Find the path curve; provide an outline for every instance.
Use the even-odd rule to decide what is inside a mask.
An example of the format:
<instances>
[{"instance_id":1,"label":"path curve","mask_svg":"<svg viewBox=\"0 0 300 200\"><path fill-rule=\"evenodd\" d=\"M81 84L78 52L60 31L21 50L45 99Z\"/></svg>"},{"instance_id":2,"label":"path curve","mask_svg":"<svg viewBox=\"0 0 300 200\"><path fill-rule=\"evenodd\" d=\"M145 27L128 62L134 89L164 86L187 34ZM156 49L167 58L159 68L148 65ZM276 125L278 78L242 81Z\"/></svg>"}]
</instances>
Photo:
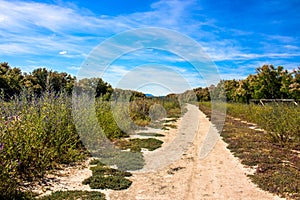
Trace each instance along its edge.
<instances>
[{"instance_id":1,"label":"path curve","mask_svg":"<svg viewBox=\"0 0 300 200\"><path fill-rule=\"evenodd\" d=\"M226 143L219 139L210 153L204 158L200 158L199 154L201 146L211 125L211 123L201 111L196 106L188 104L188 111L179 122L181 122L178 129L173 134L173 139L168 138L166 144L161 148L154 151L153 155L167 154L168 149L170 144L175 141L181 143L175 138L183 132L186 134L191 133L193 139L177 159L168 165L162 167L155 171L156 165L150 163L152 158L145 156L146 166L153 171L141 172L133 172L131 179L133 182L132 186L126 190L118 191L108 191L107 199L116 200L164 200L162 199L183 200L214 199L265 199L280 199L280 198L260 189L253 183L249 179L246 175L247 171L242 165L236 157L234 157L226 147ZM188 127L193 127L197 129L193 136L193 129ZM161 156L156 158L162 159Z\"/></svg>"}]
</instances>

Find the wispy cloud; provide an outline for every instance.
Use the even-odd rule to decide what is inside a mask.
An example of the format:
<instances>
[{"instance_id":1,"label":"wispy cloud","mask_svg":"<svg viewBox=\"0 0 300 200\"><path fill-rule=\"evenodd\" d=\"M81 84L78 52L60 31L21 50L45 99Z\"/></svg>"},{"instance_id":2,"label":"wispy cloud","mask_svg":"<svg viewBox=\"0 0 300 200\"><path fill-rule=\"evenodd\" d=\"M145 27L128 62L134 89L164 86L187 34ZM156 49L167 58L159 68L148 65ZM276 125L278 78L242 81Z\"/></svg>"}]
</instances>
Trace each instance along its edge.
<instances>
[{"instance_id":1,"label":"wispy cloud","mask_svg":"<svg viewBox=\"0 0 300 200\"><path fill-rule=\"evenodd\" d=\"M53 54L61 49L66 48L79 53L89 50L94 46L96 41L100 42L99 38L106 36L97 34L97 32L112 33L119 30L118 27L124 27L121 23L112 23L112 19L102 19L95 16L81 15L81 11L70 8L57 6L56 5L32 2L10 1L6 1L0 0L0 9L2 10L0 14L0 33L1 39L0 43L3 54L13 55L22 54L37 54L41 53L46 54Z\"/></svg>"},{"instance_id":2,"label":"wispy cloud","mask_svg":"<svg viewBox=\"0 0 300 200\"><path fill-rule=\"evenodd\" d=\"M68 67L67 68L67 69L79 71L77 70L80 70L80 67L76 66L70 66Z\"/></svg>"},{"instance_id":3,"label":"wispy cloud","mask_svg":"<svg viewBox=\"0 0 300 200\"><path fill-rule=\"evenodd\" d=\"M188 15L188 8L193 5L193 1L182 1L174 0L162 1L152 4L152 10L144 12L138 12L126 15L116 16L97 16L86 12L76 7L66 7L50 4L33 2L13 1L8 1L0 0L0 8L2 11L0 15L0 34L3 38L2 43L7 42L27 46L28 53L32 54L31 48L36 50L37 44L43 45L45 48L57 50L62 46L71 47L77 47L88 44L90 48L103 40L103 38L111 36L116 33L134 28L154 26L159 27L164 27L174 29L180 31L185 30L190 27ZM26 51L8 51L3 53L23 53Z\"/></svg>"}]
</instances>

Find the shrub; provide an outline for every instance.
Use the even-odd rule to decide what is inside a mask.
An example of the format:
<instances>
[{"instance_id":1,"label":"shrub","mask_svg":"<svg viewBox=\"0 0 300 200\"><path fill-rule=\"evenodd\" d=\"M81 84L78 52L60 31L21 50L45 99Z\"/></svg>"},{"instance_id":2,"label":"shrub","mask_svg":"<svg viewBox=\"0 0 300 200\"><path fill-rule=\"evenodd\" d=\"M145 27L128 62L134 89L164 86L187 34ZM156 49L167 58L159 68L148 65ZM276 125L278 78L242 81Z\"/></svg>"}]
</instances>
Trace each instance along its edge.
<instances>
[{"instance_id":1,"label":"shrub","mask_svg":"<svg viewBox=\"0 0 300 200\"><path fill-rule=\"evenodd\" d=\"M114 116L112 112L110 102L104 101L99 100L101 99L97 99L96 102L96 108L97 118L102 129L103 129L104 133L110 140L117 139L119 138L129 136L122 130L121 130L119 126L116 122L114 118ZM116 112L116 110L113 111ZM119 113L118 111L117 115Z\"/></svg>"},{"instance_id":2,"label":"shrub","mask_svg":"<svg viewBox=\"0 0 300 200\"><path fill-rule=\"evenodd\" d=\"M24 181L30 181L43 176L47 170L55 168L60 163L68 163L85 158L86 154L75 129L71 113L71 102L69 96L62 94L56 94L48 92L39 98L33 95L24 93L20 96L14 98L8 102L0 99L1 108L0 129L0 194L15 195Z\"/></svg>"},{"instance_id":3,"label":"shrub","mask_svg":"<svg viewBox=\"0 0 300 200\"><path fill-rule=\"evenodd\" d=\"M132 181L129 180L119 176L99 176L95 175L97 176L91 176L93 177L89 180L90 182L89 184L92 189L106 189L119 190L126 189L131 186L132 182Z\"/></svg>"}]
</instances>

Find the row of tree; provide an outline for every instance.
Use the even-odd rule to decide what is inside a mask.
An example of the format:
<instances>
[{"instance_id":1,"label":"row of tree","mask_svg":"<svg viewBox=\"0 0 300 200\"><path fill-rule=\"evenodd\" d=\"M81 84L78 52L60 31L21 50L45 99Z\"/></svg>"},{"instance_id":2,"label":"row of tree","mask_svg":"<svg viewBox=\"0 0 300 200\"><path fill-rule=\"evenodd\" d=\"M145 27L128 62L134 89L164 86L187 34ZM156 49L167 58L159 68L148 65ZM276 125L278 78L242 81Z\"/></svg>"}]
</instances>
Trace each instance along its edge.
<instances>
[{"instance_id":1,"label":"row of tree","mask_svg":"<svg viewBox=\"0 0 300 200\"><path fill-rule=\"evenodd\" d=\"M287 99L285 98L300 100L300 67L296 70L290 72L281 66L275 67L272 65L264 65L256 69L256 74L250 75L245 80L221 80L216 86L212 85L209 87L201 88L201 87L194 89L193 93L195 93L198 101L209 101L212 99L226 98L226 101L237 102L242 102L249 103L249 99ZM18 68L11 68L8 63L4 62L0 64L0 91L5 98L10 98L15 95L19 95L23 89L31 91L35 94L39 95L46 91L63 92L70 94L72 93L74 87L76 86L76 92L85 92L89 91L94 92L96 97L102 96L106 100L110 99L113 92L111 85L99 78L86 78L77 81L75 76L62 72L61 73L43 68L38 68L29 73L24 73ZM129 91L115 90L114 99L118 99L120 95L127 92L131 98L145 98L145 94L134 91Z\"/></svg>"},{"instance_id":2,"label":"row of tree","mask_svg":"<svg viewBox=\"0 0 300 200\"><path fill-rule=\"evenodd\" d=\"M59 92L65 92L71 95L75 85L77 90L77 92L88 91L94 92L96 97L103 96L105 95L105 98L109 98L113 90L110 84L104 82L101 78L97 78L83 79L77 81L75 76L62 72L61 73L43 68L38 68L29 73L24 73L18 68L11 68L7 62L2 62L4 63L0 63L0 91L5 98L8 99L16 95L18 95L24 90L30 91L37 95L41 95L44 91Z\"/></svg>"},{"instance_id":3,"label":"row of tree","mask_svg":"<svg viewBox=\"0 0 300 200\"><path fill-rule=\"evenodd\" d=\"M291 99L300 100L300 67L296 70L290 72L286 70L281 66L275 67L272 65L264 65L256 69L256 74L250 75L244 80L221 80L216 86L212 85L210 87L202 88L197 88L193 90L196 94L198 101L207 101L211 100L211 97L215 99L219 99L226 98L226 101L236 102L240 102L249 103L249 99Z\"/></svg>"}]
</instances>

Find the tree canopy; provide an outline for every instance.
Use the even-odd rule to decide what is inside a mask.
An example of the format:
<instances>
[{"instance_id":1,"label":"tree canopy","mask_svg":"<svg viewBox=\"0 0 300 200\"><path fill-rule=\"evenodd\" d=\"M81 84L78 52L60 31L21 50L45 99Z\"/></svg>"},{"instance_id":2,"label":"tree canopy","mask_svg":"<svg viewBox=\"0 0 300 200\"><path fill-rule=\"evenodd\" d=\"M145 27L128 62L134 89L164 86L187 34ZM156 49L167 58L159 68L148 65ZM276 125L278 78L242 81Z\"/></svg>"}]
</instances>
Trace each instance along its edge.
<instances>
[{"instance_id":1,"label":"tree canopy","mask_svg":"<svg viewBox=\"0 0 300 200\"><path fill-rule=\"evenodd\" d=\"M300 98L300 67L292 71L288 71L281 66L275 67L272 65L264 65L256 69L256 74L252 74L242 80L221 80L217 85L213 85L204 88L200 87L193 90L197 97L197 101L209 101L212 99L219 99L225 97L227 101L249 103L249 99L280 99L287 98L299 100ZM0 91L4 97L8 99L15 95L19 95L22 90L27 90L32 92L37 95L41 95L44 91L59 92L64 92L71 94L76 85L76 92L93 92L94 97L101 97L106 100L110 99L113 92L113 88L109 83L105 82L100 78L85 78L80 80L76 80L76 77L66 73L49 70L45 68L38 68L29 73L24 73L18 68L11 68L7 62L2 62L0 65ZM130 100L137 98L145 97L146 96L142 93L130 90L129 95ZM122 93L121 89L116 90L113 98L117 98Z\"/></svg>"},{"instance_id":2,"label":"tree canopy","mask_svg":"<svg viewBox=\"0 0 300 200\"><path fill-rule=\"evenodd\" d=\"M256 69L256 74L250 75L245 79L241 80L222 80L215 86L213 85L209 87L203 88L198 88L194 89L194 93L195 92L199 101L208 101L212 96L214 99L218 99L223 96L226 97L226 101L239 102L243 102L248 103L250 99L284 99L286 98L300 100L300 67L290 72L286 70L281 66L275 67L272 65L264 65Z\"/></svg>"},{"instance_id":3,"label":"tree canopy","mask_svg":"<svg viewBox=\"0 0 300 200\"><path fill-rule=\"evenodd\" d=\"M38 96L46 91L57 92L65 92L68 94L72 94L73 89L76 84L77 90L84 91L90 90L94 92L95 97L106 96L104 97L109 98L113 90L111 86L100 78L92 78L88 79L76 80L76 77L69 74L65 72L60 72L49 70L45 68L38 68L29 73L24 73L18 68L11 68L7 62L2 62L4 63L0 63L0 91L4 97L4 98L8 99L16 95L18 95L24 90L31 92Z\"/></svg>"}]
</instances>

